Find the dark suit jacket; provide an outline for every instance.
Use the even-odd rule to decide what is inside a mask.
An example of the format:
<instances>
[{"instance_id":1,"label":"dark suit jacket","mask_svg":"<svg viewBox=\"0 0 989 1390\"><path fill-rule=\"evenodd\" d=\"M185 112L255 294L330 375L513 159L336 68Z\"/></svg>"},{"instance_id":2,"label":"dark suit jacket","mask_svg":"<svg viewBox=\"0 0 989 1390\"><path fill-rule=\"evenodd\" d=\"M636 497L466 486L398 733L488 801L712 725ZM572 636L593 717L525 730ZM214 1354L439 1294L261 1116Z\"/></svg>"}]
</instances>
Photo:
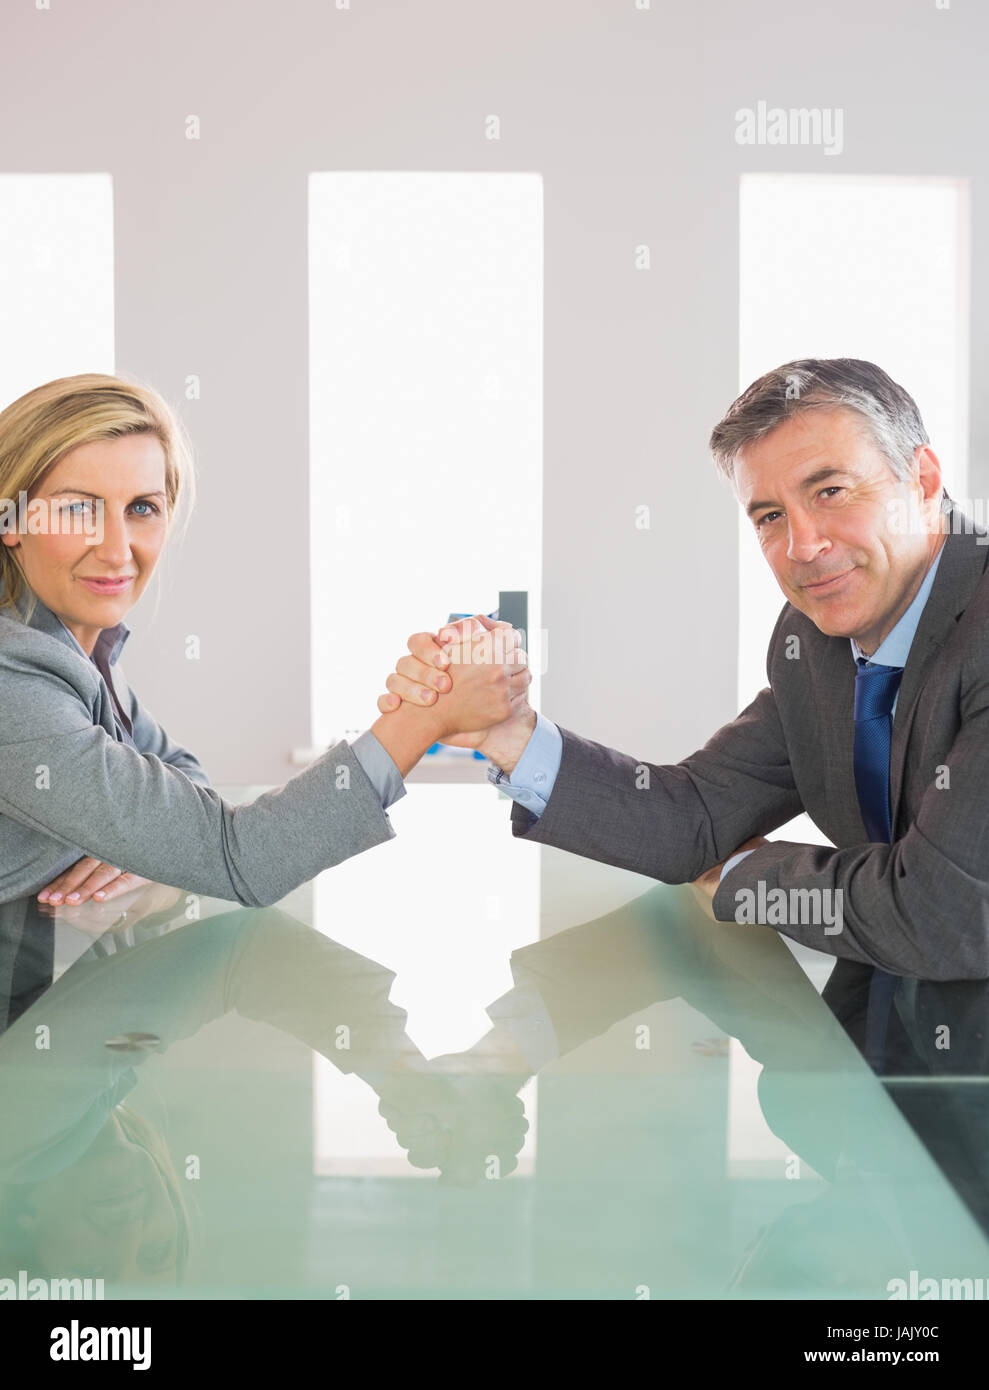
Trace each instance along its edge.
<instances>
[{"instance_id":1,"label":"dark suit jacket","mask_svg":"<svg viewBox=\"0 0 989 1390\"><path fill-rule=\"evenodd\" d=\"M725 875L713 901L717 919L735 922L739 890L841 890L841 931L827 935L823 919L768 921L783 934L838 958L825 998L856 1039L874 966L897 976L936 981L989 979L989 537L945 499L947 536L941 560L904 669L892 733L890 780L893 842L868 842L856 794L853 766L855 665L847 638L827 636L788 602L779 616L767 654L768 688L696 752L676 765L652 765L563 730L562 763L545 812L538 820L516 802L512 811L513 834L673 883L691 882L751 837L768 833L805 810L837 849L780 841L758 848Z\"/></svg>"}]
</instances>

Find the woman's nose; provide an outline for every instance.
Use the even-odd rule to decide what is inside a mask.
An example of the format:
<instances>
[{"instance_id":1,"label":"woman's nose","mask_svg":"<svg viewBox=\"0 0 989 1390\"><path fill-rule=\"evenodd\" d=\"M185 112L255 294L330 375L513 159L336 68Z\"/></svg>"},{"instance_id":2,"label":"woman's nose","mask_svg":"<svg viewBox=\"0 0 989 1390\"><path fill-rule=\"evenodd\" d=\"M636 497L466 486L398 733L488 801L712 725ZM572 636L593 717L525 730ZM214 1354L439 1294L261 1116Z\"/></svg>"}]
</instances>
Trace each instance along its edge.
<instances>
[{"instance_id":1,"label":"woman's nose","mask_svg":"<svg viewBox=\"0 0 989 1390\"><path fill-rule=\"evenodd\" d=\"M102 538L92 548L104 563L118 565L128 559L131 553L130 535L126 519L122 516L114 516L108 509L104 509Z\"/></svg>"}]
</instances>

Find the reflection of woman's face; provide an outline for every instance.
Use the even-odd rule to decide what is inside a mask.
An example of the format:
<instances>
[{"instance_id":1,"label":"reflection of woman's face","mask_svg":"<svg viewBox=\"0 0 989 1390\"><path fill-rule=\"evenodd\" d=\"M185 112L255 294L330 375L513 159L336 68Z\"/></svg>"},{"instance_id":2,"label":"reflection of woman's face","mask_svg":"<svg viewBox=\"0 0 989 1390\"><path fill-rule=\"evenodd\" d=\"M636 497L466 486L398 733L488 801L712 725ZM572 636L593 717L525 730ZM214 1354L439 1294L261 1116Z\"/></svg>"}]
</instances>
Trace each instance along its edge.
<instances>
[{"instance_id":1,"label":"reflection of woman's face","mask_svg":"<svg viewBox=\"0 0 989 1390\"><path fill-rule=\"evenodd\" d=\"M49 1277L104 1278L108 1283L171 1284L177 1280L178 1219L159 1170L148 1152L128 1139L112 1114L92 1147L78 1164L33 1188L30 1201L37 1222L34 1229L38 1262Z\"/></svg>"}]
</instances>

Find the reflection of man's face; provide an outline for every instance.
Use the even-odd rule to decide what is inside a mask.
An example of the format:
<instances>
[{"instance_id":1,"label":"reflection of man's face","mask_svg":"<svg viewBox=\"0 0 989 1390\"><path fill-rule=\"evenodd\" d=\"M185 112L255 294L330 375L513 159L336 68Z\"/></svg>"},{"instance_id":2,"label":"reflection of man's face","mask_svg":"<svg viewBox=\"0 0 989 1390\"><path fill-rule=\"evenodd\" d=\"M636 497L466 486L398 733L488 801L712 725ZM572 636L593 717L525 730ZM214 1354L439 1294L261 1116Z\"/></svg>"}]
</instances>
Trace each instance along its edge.
<instances>
[{"instance_id":1,"label":"reflection of man's face","mask_svg":"<svg viewBox=\"0 0 989 1390\"><path fill-rule=\"evenodd\" d=\"M37 1186L31 1194L38 1260L47 1277L103 1278L109 1283L134 1284L175 1284L177 1276L178 1219L163 1179L150 1154L127 1138L112 1115L93 1146L79 1163Z\"/></svg>"},{"instance_id":2,"label":"reflection of man's face","mask_svg":"<svg viewBox=\"0 0 989 1390\"><path fill-rule=\"evenodd\" d=\"M873 653L910 604L943 540L938 524L941 483L939 463L929 447L916 452L913 478L900 482L873 440L862 417L847 408L807 410L792 417L740 452L734 468L739 499L755 526L761 547L787 599L826 634L856 638L866 653Z\"/></svg>"}]
</instances>

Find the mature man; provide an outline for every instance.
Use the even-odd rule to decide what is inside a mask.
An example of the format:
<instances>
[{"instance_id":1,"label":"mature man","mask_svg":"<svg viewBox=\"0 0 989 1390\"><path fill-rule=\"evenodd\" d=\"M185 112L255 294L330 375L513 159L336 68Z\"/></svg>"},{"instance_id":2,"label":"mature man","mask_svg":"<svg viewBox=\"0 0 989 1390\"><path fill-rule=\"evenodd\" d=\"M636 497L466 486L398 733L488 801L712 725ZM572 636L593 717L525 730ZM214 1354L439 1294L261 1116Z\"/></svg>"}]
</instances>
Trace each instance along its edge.
<instances>
[{"instance_id":1,"label":"mature man","mask_svg":"<svg viewBox=\"0 0 989 1390\"><path fill-rule=\"evenodd\" d=\"M720 921L764 920L791 938L838 957L824 997L877 1071L908 1070L932 1040L905 1035L892 999L922 981L980 981L989 978L989 540L945 493L936 459L914 400L876 365L856 359L805 359L788 363L756 380L733 404L710 438L716 466L731 480L787 600L769 643L768 685L739 716L678 765L656 766L585 740L526 708L472 741L494 764L489 777L514 799L512 833L672 883L697 882ZM449 683L435 668L443 631L413 637L379 704L383 712ZM805 810L837 848L761 839Z\"/></svg>"}]
</instances>

